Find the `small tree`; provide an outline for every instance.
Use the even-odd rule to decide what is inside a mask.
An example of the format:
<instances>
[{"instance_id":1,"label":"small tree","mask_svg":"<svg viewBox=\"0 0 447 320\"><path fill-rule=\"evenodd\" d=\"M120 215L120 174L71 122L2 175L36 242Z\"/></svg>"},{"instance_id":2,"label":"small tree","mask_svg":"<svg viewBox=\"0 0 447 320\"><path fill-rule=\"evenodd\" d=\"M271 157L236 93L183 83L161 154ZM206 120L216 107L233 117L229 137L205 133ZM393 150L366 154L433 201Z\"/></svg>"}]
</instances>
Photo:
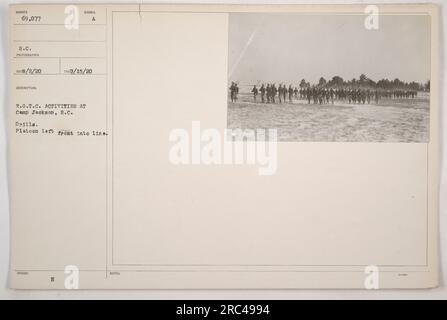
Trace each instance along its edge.
<instances>
[{"instance_id":1,"label":"small tree","mask_svg":"<svg viewBox=\"0 0 447 320\"><path fill-rule=\"evenodd\" d=\"M318 85L321 86L325 86L327 82L325 78L323 77L322 76L319 80L319 81Z\"/></svg>"},{"instance_id":2,"label":"small tree","mask_svg":"<svg viewBox=\"0 0 447 320\"><path fill-rule=\"evenodd\" d=\"M359 82L361 85L365 84L368 78L367 77L365 74L361 74L359 78Z\"/></svg>"},{"instance_id":3,"label":"small tree","mask_svg":"<svg viewBox=\"0 0 447 320\"><path fill-rule=\"evenodd\" d=\"M328 83L329 85L334 86L340 87L343 86L344 82L343 78L339 76L334 76Z\"/></svg>"}]
</instances>

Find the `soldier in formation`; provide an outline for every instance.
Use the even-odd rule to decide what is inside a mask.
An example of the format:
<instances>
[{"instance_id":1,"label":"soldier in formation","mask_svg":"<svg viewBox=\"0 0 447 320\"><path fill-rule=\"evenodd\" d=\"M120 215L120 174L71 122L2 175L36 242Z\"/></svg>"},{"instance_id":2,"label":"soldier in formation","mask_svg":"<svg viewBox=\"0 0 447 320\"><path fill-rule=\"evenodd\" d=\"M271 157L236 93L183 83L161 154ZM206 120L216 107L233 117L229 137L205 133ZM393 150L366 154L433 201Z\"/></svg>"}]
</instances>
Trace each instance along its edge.
<instances>
[{"instance_id":1,"label":"soldier in formation","mask_svg":"<svg viewBox=\"0 0 447 320\"><path fill-rule=\"evenodd\" d=\"M253 93L254 102L258 101L257 100L258 90L255 84L251 92Z\"/></svg>"},{"instance_id":2,"label":"soldier in formation","mask_svg":"<svg viewBox=\"0 0 447 320\"><path fill-rule=\"evenodd\" d=\"M230 87L230 95L232 103L237 101L237 96L239 92L239 90L238 85L234 82L233 81Z\"/></svg>"},{"instance_id":3,"label":"soldier in formation","mask_svg":"<svg viewBox=\"0 0 447 320\"><path fill-rule=\"evenodd\" d=\"M375 88L351 87L344 87L338 88L334 87L317 85L302 87L299 90L290 84L288 85L281 83L277 88L275 83L262 84L259 90L256 84L252 87L253 101L257 104L259 93L261 96L261 103L267 103L272 104L281 103L293 103L294 100L303 100L310 104L333 104L337 101L342 103L355 104L369 104L373 103L378 104L381 99L413 99L417 97L417 91L413 90L403 90L399 89L393 90L387 90ZM232 102L237 102L239 90L237 83L232 82L230 88L230 96Z\"/></svg>"}]
</instances>

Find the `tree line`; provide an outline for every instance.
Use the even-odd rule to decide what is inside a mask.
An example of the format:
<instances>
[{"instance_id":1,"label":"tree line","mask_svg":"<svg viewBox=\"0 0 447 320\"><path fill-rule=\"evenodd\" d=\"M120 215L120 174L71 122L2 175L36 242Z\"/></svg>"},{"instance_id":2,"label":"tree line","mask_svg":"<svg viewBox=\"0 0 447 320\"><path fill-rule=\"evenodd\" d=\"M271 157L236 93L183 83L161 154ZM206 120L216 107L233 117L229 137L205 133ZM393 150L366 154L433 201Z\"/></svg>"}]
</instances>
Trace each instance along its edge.
<instances>
[{"instance_id":1,"label":"tree line","mask_svg":"<svg viewBox=\"0 0 447 320\"><path fill-rule=\"evenodd\" d=\"M321 77L316 85L319 87L333 87L337 88L350 87L369 88L373 89L394 90L402 90L425 91L430 92L430 79L425 83L421 83L413 81L409 82L402 81L398 78L391 80L385 78L378 81L377 82L369 78L365 74L361 74L359 79L354 78L351 80L345 80L339 76L334 76L331 80L327 80L323 77ZM303 89L312 87L312 85L303 78L298 86Z\"/></svg>"}]
</instances>

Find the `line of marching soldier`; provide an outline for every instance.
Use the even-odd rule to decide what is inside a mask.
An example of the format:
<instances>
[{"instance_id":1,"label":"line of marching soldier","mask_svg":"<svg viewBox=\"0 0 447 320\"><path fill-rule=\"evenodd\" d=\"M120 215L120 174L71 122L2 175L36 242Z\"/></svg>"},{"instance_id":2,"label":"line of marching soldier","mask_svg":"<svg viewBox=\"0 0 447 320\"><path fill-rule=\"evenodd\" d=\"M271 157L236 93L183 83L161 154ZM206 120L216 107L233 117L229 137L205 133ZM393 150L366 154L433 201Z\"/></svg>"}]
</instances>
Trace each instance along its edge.
<instances>
[{"instance_id":1,"label":"line of marching soldier","mask_svg":"<svg viewBox=\"0 0 447 320\"><path fill-rule=\"evenodd\" d=\"M268 84L266 85L262 84L259 90L255 84L252 90L254 101L257 102L257 97L260 93L262 103L284 103L287 101L292 102L293 97L297 98L298 91L296 87L294 89L290 84L288 88L284 85L280 84L277 89L276 84Z\"/></svg>"},{"instance_id":2,"label":"line of marching soldier","mask_svg":"<svg viewBox=\"0 0 447 320\"><path fill-rule=\"evenodd\" d=\"M287 87L281 83L277 89L276 84L262 84L259 90L255 84L251 91L255 103L257 101L259 93L261 97L261 103L283 103L287 102L291 103L293 98L307 100L308 104L312 103L317 104L333 104L335 100L350 103L364 104L373 102L377 104L381 98L393 99L402 99L415 98L417 95L417 91L411 90L392 90L364 89L342 88L338 89L319 87L316 86L298 89L291 86ZM233 102L237 100L237 95L238 89L235 83L235 89L230 88L232 100ZM236 96L233 100L233 91L236 91Z\"/></svg>"}]
</instances>

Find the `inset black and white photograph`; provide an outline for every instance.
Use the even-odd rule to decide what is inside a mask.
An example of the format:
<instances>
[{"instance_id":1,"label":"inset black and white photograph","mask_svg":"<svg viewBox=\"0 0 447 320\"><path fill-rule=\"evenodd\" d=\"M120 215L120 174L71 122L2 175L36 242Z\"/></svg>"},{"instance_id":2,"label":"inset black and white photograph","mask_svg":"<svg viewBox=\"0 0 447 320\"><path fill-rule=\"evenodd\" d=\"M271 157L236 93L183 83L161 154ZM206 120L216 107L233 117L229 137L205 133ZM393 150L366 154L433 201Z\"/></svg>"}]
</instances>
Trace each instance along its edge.
<instances>
[{"instance_id":1,"label":"inset black and white photograph","mask_svg":"<svg viewBox=\"0 0 447 320\"><path fill-rule=\"evenodd\" d=\"M430 17L426 15L414 15L380 14L365 22L370 17L361 14L231 13L229 23L228 100L227 126L231 129L277 129L278 141L353 142L389 142L424 143L429 141L430 69Z\"/></svg>"}]
</instances>

